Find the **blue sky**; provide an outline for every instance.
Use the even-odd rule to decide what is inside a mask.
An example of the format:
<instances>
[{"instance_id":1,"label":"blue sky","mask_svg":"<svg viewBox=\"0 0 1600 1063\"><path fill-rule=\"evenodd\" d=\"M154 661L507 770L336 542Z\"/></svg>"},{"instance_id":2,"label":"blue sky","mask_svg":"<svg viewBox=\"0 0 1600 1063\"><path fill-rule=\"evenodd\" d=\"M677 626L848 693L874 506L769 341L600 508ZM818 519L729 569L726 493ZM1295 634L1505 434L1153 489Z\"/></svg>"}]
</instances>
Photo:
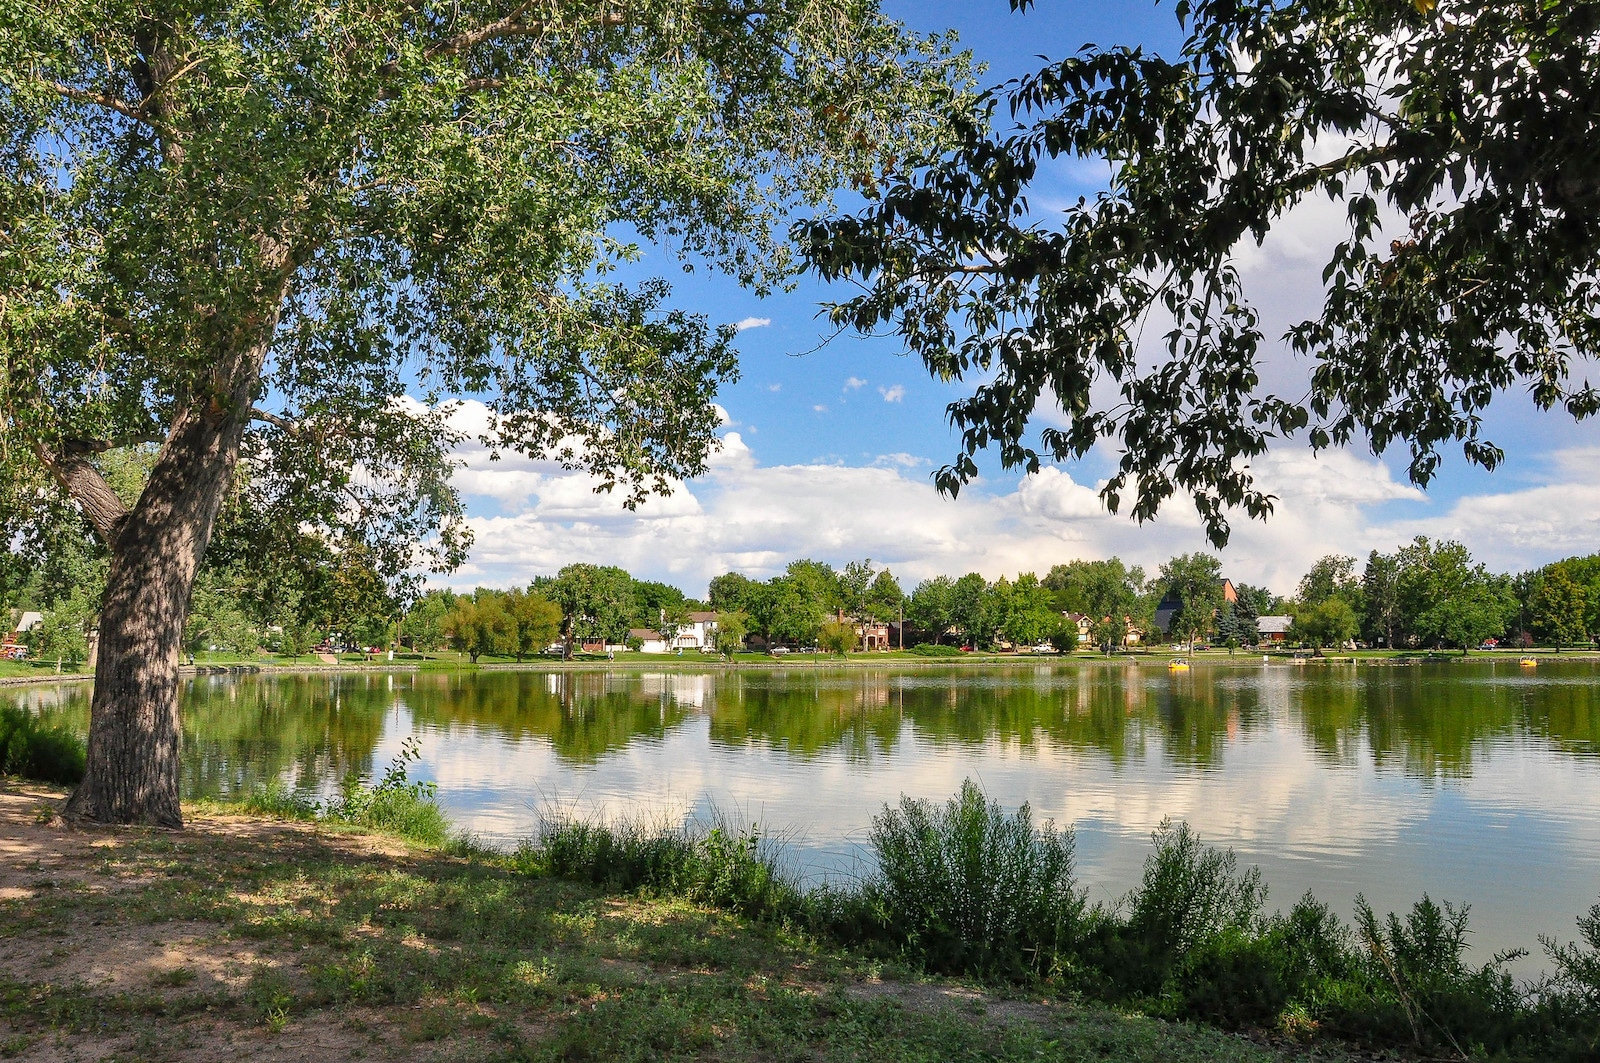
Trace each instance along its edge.
<instances>
[{"instance_id":1,"label":"blue sky","mask_svg":"<svg viewBox=\"0 0 1600 1063\"><path fill-rule=\"evenodd\" d=\"M746 322L739 339L744 376L720 397L728 416L723 446L710 475L629 514L582 477L538 462L490 462L469 447L460 479L478 539L470 563L445 581L459 587L518 584L574 560L621 564L640 576L670 580L698 595L711 575L734 569L765 577L800 555L839 563L863 556L891 567L909 584L935 573L1040 571L1075 557L1119 556L1152 567L1173 553L1209 548L1188 503L1179 498L1149 526L1103 513L1093 495L1112 458L1110 452L1027 479L980 460L983 479L954 502L933 492L929 474L957 452L943 409L961 388L936 382L892 340L840 336L818 347L831 330L818 316L819 304L840 294L812 282L765 300L703 271L685 276L667 254L648 248L640 269L670 277L677 304L720 322ZM1314 458L1293 442L1257 465L1258 477L1281 497L1278 513L1266 525L1239 517L1223 560L1233 578L1289 591L1310 562L1324 554L1389 549L1417 534L1460 539L1493 567L1514 570L1600 546L1600 436L1593 425L1535 412L1521 391L1503 395L1490 412L1491 435L1506 450L1507 462L1491 475L1453 456L1425 494L1405 484L1403 453L1379 460L1361 450ZM1027 15L1012 14L1004 0L965 3L885 3L889 13L922 32L955 28L995 84L1092 42L1171 50L1179 39L1170 7L1137 0L1091 4L1044 2ZM1263 247L1244 256L1242 269L1272 337L1315 305L1321 268L1338 222L1336 207L1292 214ZM1102 178L1093 166L1057 165L1032 190L1036 205L1094 192ZM1304 372L1286 352L1279 352L1280 372Z\"/></svg>"}]
</instances>

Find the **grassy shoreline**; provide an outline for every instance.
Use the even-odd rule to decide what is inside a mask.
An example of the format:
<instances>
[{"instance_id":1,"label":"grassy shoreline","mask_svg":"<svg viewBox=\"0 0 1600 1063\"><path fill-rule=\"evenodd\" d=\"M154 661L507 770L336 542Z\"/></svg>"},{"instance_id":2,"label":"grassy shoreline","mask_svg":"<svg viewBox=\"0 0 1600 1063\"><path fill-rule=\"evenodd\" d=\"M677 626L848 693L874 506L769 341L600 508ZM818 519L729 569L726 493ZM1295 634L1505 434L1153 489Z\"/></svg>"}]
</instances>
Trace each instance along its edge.
<instances>
[{"instance_id":1,"label":"grassy shoreline","mask_svg":"<svg viewBox=\"0 0 1600 1063\"><path fill-rule=\"evenodd\" d=\"M619 892L529 871L517 858L458 843L433 849L326 823L285 822L210 806L190 808L186 832L65 828L49 818L63 791L9 780L0 784L0 827L7 855L0 870L0 1055L55 1059L84 1053L130 1059L421 1058L491 1060L943 1060L1106 1059L1168 1063L1253 1063L1313 1056L1291 1044L1152 1019L1117 1009L1045 1000L1038 992L925 977L893 958L840 949L772 921L755 920L678 897ZM1315 1059L1350 1058L1324 1046Z\"/></svg>"},{"instance_id":2,"label":"grassy shoreline","mask_svg":"<svg viewBox=\"0 0 1600 1063\"><path fill-rule=\"evenodd\" d=\"M67 827L55 816L63 792L0 778L0 1011L0 1057L48 1043L72 1056L85 1037L125 1036L130 1057L199 1060L198 1045L316 1031L322 1056L369 1041L389 1056L486 1059L1108 1059L1251 1063L1270 1059L1437 1058L1583 1063L1600 1057L1600 903L1577 922L1586 944L1540 939L1556 970L1532 982L1514 983L1498 956L1480 967L1466 961L1467 909L1422 899L1407 913L1379 917L1358 896L1356 921L1346 925L1308 894L1288 914L1266 912L1262 879L1179 824L1162 824L1140 881L1113 906L1089 905L1074 880L1073 835L993 804L970 782L946 804L904 798L872 821L877 869L854 884L801 886L760 828L713 822L546 821L537 838L508 853L451 833L428 784L408 781L409 746L378 781L351 780L325 805L273 787L235 803L186 805L186 832Z\"/></svg>"}]
</instances>

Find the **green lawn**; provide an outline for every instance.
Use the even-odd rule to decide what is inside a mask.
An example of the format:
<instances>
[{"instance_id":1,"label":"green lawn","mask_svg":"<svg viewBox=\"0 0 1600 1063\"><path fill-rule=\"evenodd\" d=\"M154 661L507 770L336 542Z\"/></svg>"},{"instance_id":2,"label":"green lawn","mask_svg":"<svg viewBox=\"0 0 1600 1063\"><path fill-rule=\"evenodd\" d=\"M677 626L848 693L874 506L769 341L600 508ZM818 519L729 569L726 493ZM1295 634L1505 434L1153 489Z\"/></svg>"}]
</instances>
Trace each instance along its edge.
<instances>
[{"instance_id":1,"label":"green lawn","mask_svg":"<svg viewBox=\"0 0 1600 1063\"><path fill-rule=\"evenodd\" d=\"M55 661L22 661L0 660L0 678L21 677L31 677L45 679L53 677L56 673ZM62 665L62 674L71 674L80 670L68 661Z\"/></svg>"}]
</instances>

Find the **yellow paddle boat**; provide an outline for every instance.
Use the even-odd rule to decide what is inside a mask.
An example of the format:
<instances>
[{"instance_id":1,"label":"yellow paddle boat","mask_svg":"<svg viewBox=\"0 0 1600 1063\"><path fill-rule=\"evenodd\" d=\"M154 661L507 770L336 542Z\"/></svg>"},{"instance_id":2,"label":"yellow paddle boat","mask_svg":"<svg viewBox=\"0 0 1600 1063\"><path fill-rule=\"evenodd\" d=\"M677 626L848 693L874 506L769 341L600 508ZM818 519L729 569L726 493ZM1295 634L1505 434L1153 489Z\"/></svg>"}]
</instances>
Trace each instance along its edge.
<instances>
[{"instance_id":1,"label":"yellow paddle boat","mask_svg":"<svg viewBox=\"0 0 1600 1063\"><path fill-rule=\"evenodd\" d=\"M1535 658L1529 657L1522 657L1519 661L1519 665L1524 668L1532 668L1537 667L1538 662Z\"/></svg>"},{"instance_id":2,"label":"yellow paddle boat","mask_svg":"<svg viewBox=\"0 0 1600 1063\"><path fill-rule=\"evenodd\" d=\"M1168 662L1169 671L1176 672L1186 672L1190 670L1190 663L1184 658L1176 658Z\"/></svg>"}]
</instances>

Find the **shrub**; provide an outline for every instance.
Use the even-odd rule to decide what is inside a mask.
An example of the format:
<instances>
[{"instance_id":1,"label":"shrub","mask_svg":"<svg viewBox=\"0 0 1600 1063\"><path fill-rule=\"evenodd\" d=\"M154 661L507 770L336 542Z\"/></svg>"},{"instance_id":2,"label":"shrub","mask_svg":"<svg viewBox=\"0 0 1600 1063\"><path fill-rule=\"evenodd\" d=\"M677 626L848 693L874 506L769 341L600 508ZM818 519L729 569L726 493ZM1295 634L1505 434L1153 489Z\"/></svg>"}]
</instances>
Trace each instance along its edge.
<instances>
[{"instance_id":1,"label":"shrub","mask_svg":"<svg viewBox=\"0 0 1600 1063\"><path fill-rule=\"evenodd\" d=\"M1583 1000L1600 1011L1600 903L1596 903L1585 916L1580 916L1577 921L1585 946L1573 944L1564 946L1550 937L1541 937L1541 942L1555 969L1553 986Z\"/></svg>"},{"instance_id":2,"label":"shrub","mask_svg":"<svg viewBox=\"0 0 1600 1063\"><path fill-rule=\"evenodd\" d=\"M874 818L870 838L878 860L878 871L867 887L879 895L886 930L930 966L946 970L1048 971L1073 942L1086 906L1073 878L1074 837L1071 831L1057 831L1049 821L1036 828L1026 803L1012 816L987 799L975 783L967 779L958 795L941 806L922 800L903 798L898 809L887 808Z\"/></svg>"},{"instance_id":3,"label":"shrub","mask_svg":"<svg viewBox=\"0 0 1600 1063\"><path fill-rule=\"evenodd\" d=\"M1291 987L1285 975L1281 943L1234 926L1206 940L1189 955L1176 982L1183 1015L1228 1028L1269 1025L1280 1015L1291 996Z\"/></svg>"},{"instance_id":4,"label":"shrub","mask_svg":"<svg viewBox=\"0 0 1600 1063\"><path fill-rule=\"evenodd\" d=\"M1206 847L1188 825L1165 820L1151 836L1155 848L1145 861L1141 884L1127 896L1116 911L1098 911L1089 922L1073 977L1083 991L1115 998L1154 998L1166 993L1170 999L1159 1009L1171 1014L1186 1014L1182 1000L1193 998L1202 1011L1214 1010L1196 987L1204 975L1188 969L1199 962L1215 973L1245 959L1240 955L1241 943L1258 935L1265 892L1257 869L1239 872L1234 852Z\"/></svg>"},{"instance_id":5,"label":"shrub","mask_svg":"<svg viewBox=\"0 0 1600 1063\"><path fill-rule=\"evenodd\" d=\"M910 647L907 652L918 656L931 658L940 657L961 657L961 650L957 647L934 643L924 643Z\"/></svg>"},{"instance_id":6,"label":"shrub","mask_svg":"<svg viewBox=\"0 0 1600 1063\"><path fill-rule=\"evenodd\" d=\"M76 785L84 776L86 764L86 749L83 739L64 726L43 727L35 716L19 706L0 707L0 774L12 774L38 781L62 785Z\"/></svg>"},{"instance_id":7,"label":"shrub","mask_svg":"<svg viewBox=\"0 0 1600 1063\"><path fill-rule=\"evenodd\" d=\"M1374 999L1365 1014L1337 1016L1335 1022L1370 1040L1397 1041L1407 1039L1424 1052L1445 1047L1464 1057L1463 1045L1507 1047L1517 1014L1524 1009L1522 995L1503 965L1525 953L1519 951L1497 955L1480 968L1469 967L1464 961L1468 931L1468 907L1434 903L1426 894L1403 919L1392 913L1380 922L1362 895L1356 899L1356 932Z\"/></svg>"},{"instance_id":8,"label":"shrub","mask_svg":"<svg viewBox=\"0 0 1600 1063\"><path fill-rule=\"evenodd\" d=\"M1145 861L1141 884L1130 897L1129 930L1160 956L1178 958L1228 932L1250 932L1259 920L1266 893L1257 867L1240 873L1233 850L1219 850L1202 845L1198 835L1184 822L1174 826L1168 818L1151 834L1155 850Z\"/></svg>"},{"instance_id":9,"label":"shrub","mask_svg":"<svg viewBox=\"0 0 1600 1063\"><path fill-rule=\"evenodd\" d=\"M1558 1058L1574 1060L1600 1058L1600 903L1577 919L1583 944L1561 945L1552 938L1542 937L1541 942L1554 969L1546 984L1541 987L1535 1018L1537 1025L1529 1037L1537 1042L1544 1033L1554 1043L1566 1042L1566 1052Z\"/></svg>"}]
</instances>

